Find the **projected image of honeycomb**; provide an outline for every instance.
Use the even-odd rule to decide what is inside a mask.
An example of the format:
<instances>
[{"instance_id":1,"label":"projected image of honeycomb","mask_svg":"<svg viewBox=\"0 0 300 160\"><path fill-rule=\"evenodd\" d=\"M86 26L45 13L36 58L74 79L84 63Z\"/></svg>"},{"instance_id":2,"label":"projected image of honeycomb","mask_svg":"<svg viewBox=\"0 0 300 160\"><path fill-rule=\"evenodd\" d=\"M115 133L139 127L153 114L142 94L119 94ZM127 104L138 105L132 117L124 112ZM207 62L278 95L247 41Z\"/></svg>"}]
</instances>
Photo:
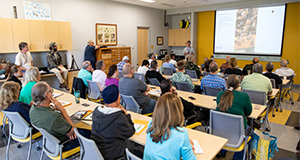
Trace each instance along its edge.
<instances>
[{"instance_id":1,"label":"projected image of honeycomb","mask_svg":"<svg viewBox=\"0 0 300 160\"><path fill-rule=\"evenodd\" d=\"M237 10L236 19L236 23L235 42L235 47L234 45L235 51L248 52L254 52L254 49L256 34L257 19L258 9L256 8L248 8L246 9L241 9Z\"/></svg>"}]
</instances>

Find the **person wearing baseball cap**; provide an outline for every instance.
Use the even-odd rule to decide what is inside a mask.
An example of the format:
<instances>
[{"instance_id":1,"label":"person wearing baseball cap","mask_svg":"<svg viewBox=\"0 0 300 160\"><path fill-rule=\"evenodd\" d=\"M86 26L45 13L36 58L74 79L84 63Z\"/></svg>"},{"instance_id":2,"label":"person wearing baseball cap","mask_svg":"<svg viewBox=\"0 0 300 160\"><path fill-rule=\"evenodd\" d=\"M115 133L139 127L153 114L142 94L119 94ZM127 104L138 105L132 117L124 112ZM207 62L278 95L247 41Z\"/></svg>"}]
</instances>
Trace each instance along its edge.
<instances>
[{"instance_id":1,"label":"person wearing baseball cap","mask_svg":"<svg viewBox=\"0 0 300 160\"><path fill-rule=\"evenodd\" d=\"M96 108L93 112L92 120L93 122L92 124L91 139L95 141L96 144L104 159L117 159L125 157L125 148L128 148L128 143L126 142L128 138L132 136L135 132L135 128L130 116L125 109L121 106L120 101L120 96L118 88L116 85L110 85L104 89L102 93L102 97L105 103L105 106L101 105Z\"/></svg>"},{"instance_id":2,"label":"person wearing baseball cap","mask_svg":"<svg viewBox=\"0 0 300 160\"><path fill-rule=\"evenodd\" d=\"M96 61L95 51L101 47L97 45L94 45L94 41L90 39L91 40L88 40L87 44L88 44L85 49L84 56L84 61L90 61L93 68L94 69L95 69L95 65Z\"/></svg>"},{"instance_id":3,"label":"person wearing baseball cap","mask_svg":"<svg viewBox=\"0 0 300 160\"><path fill-rule=\"evenodd\" d=\"M127 63L129 63L129 57L128 56L124 56L122 60L122 61L117 64L118 70L120 73L122 70L123 66Z\"/></svg>"},{"instance_id":4,"label":"person wearing baseball cap","mask_svg":"<svg viewBox=\"0 0 300 160\"><path fill-rule=\"evenodd\" d=\"M62 58L60 54L57 50L57 43L55 42L51 42L49 45L50 52L47 55L47 66L48 70L54 73L58 79L60 83L60 88L65 88L66 90L70 90L69 89L67 85L67 78L68 70L63 66L62 62Z\"/></svg>"}]
</instances>

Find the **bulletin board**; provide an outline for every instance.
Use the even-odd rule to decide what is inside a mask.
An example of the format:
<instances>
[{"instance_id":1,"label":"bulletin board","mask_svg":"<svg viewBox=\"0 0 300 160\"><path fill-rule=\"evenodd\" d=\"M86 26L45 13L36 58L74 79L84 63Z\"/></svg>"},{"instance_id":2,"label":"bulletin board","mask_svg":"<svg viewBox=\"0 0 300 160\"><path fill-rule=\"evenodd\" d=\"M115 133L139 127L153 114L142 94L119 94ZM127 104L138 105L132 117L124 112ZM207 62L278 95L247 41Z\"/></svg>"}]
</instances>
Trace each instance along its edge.
<instances>
[{"instance_id":1,"label":"bulletin board","mask_svg":"<svg viewBox=\"0 0 300 160\"><path fill-rule=\"evenodd\" d=\"M115 24L108 24L96 23L96 44L102 46L116 46L117 44L117 25Z\"/></svg>"}]
</instances>

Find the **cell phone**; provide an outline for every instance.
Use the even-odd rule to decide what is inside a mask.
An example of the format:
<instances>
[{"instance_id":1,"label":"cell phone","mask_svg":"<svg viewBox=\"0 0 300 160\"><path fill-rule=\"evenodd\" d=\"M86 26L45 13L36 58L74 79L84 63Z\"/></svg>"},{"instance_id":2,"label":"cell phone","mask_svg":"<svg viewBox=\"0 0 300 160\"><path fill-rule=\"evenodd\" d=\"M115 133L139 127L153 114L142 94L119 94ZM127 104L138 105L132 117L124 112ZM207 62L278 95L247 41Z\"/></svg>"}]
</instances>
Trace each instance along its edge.
<instances>
[{"instance_id":1,"label":"cell phone","mask_svg":"<svg viewBox=\"0 0 300 160\"><path fill-rule=\"evenodd\" d=\"M191 96L187 98L190 98L191 100L195 100L195 98Z\"/></svg>"},{"instance_id":2,"label":"cell phone","mask_svg":"<svg viewBox=\"0 0 300 160\"><path fill-rule=\"evenodd\" d=\"M86 107L91 106L89 104L85 103L84 103L81 105Z\"/></svg>"},{"instance_id":3,"label":"cell phone","mask_svg":"<svg viewBox=\"0 0 300 160\"><path fill-rule=\"evenodd\" d=\"M213 99L213 101L216 101L216 99Z\"/></svg>"}]
</instances>

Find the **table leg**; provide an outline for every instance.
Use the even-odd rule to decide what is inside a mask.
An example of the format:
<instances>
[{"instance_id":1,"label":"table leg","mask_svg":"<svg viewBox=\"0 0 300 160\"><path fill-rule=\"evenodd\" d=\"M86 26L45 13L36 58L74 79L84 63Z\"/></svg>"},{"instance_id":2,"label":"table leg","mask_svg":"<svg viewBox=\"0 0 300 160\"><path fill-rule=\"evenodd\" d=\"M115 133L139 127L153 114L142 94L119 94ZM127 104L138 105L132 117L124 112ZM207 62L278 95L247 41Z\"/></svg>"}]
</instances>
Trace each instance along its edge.
<instances>
[{"instance_id":1,"label":"table leg","mask_svg":"<svg viewBox=\"0 0 300 160\"><path fill-rule=\"evenodd\" d=\"M284 111L283 110L282 103L281 104L282 90L282 85L280 85L279 95L279 99L278 104L280 108L280 112ZM278 111L278 109L275 110Z\"/></svg>"}]
</instances>

